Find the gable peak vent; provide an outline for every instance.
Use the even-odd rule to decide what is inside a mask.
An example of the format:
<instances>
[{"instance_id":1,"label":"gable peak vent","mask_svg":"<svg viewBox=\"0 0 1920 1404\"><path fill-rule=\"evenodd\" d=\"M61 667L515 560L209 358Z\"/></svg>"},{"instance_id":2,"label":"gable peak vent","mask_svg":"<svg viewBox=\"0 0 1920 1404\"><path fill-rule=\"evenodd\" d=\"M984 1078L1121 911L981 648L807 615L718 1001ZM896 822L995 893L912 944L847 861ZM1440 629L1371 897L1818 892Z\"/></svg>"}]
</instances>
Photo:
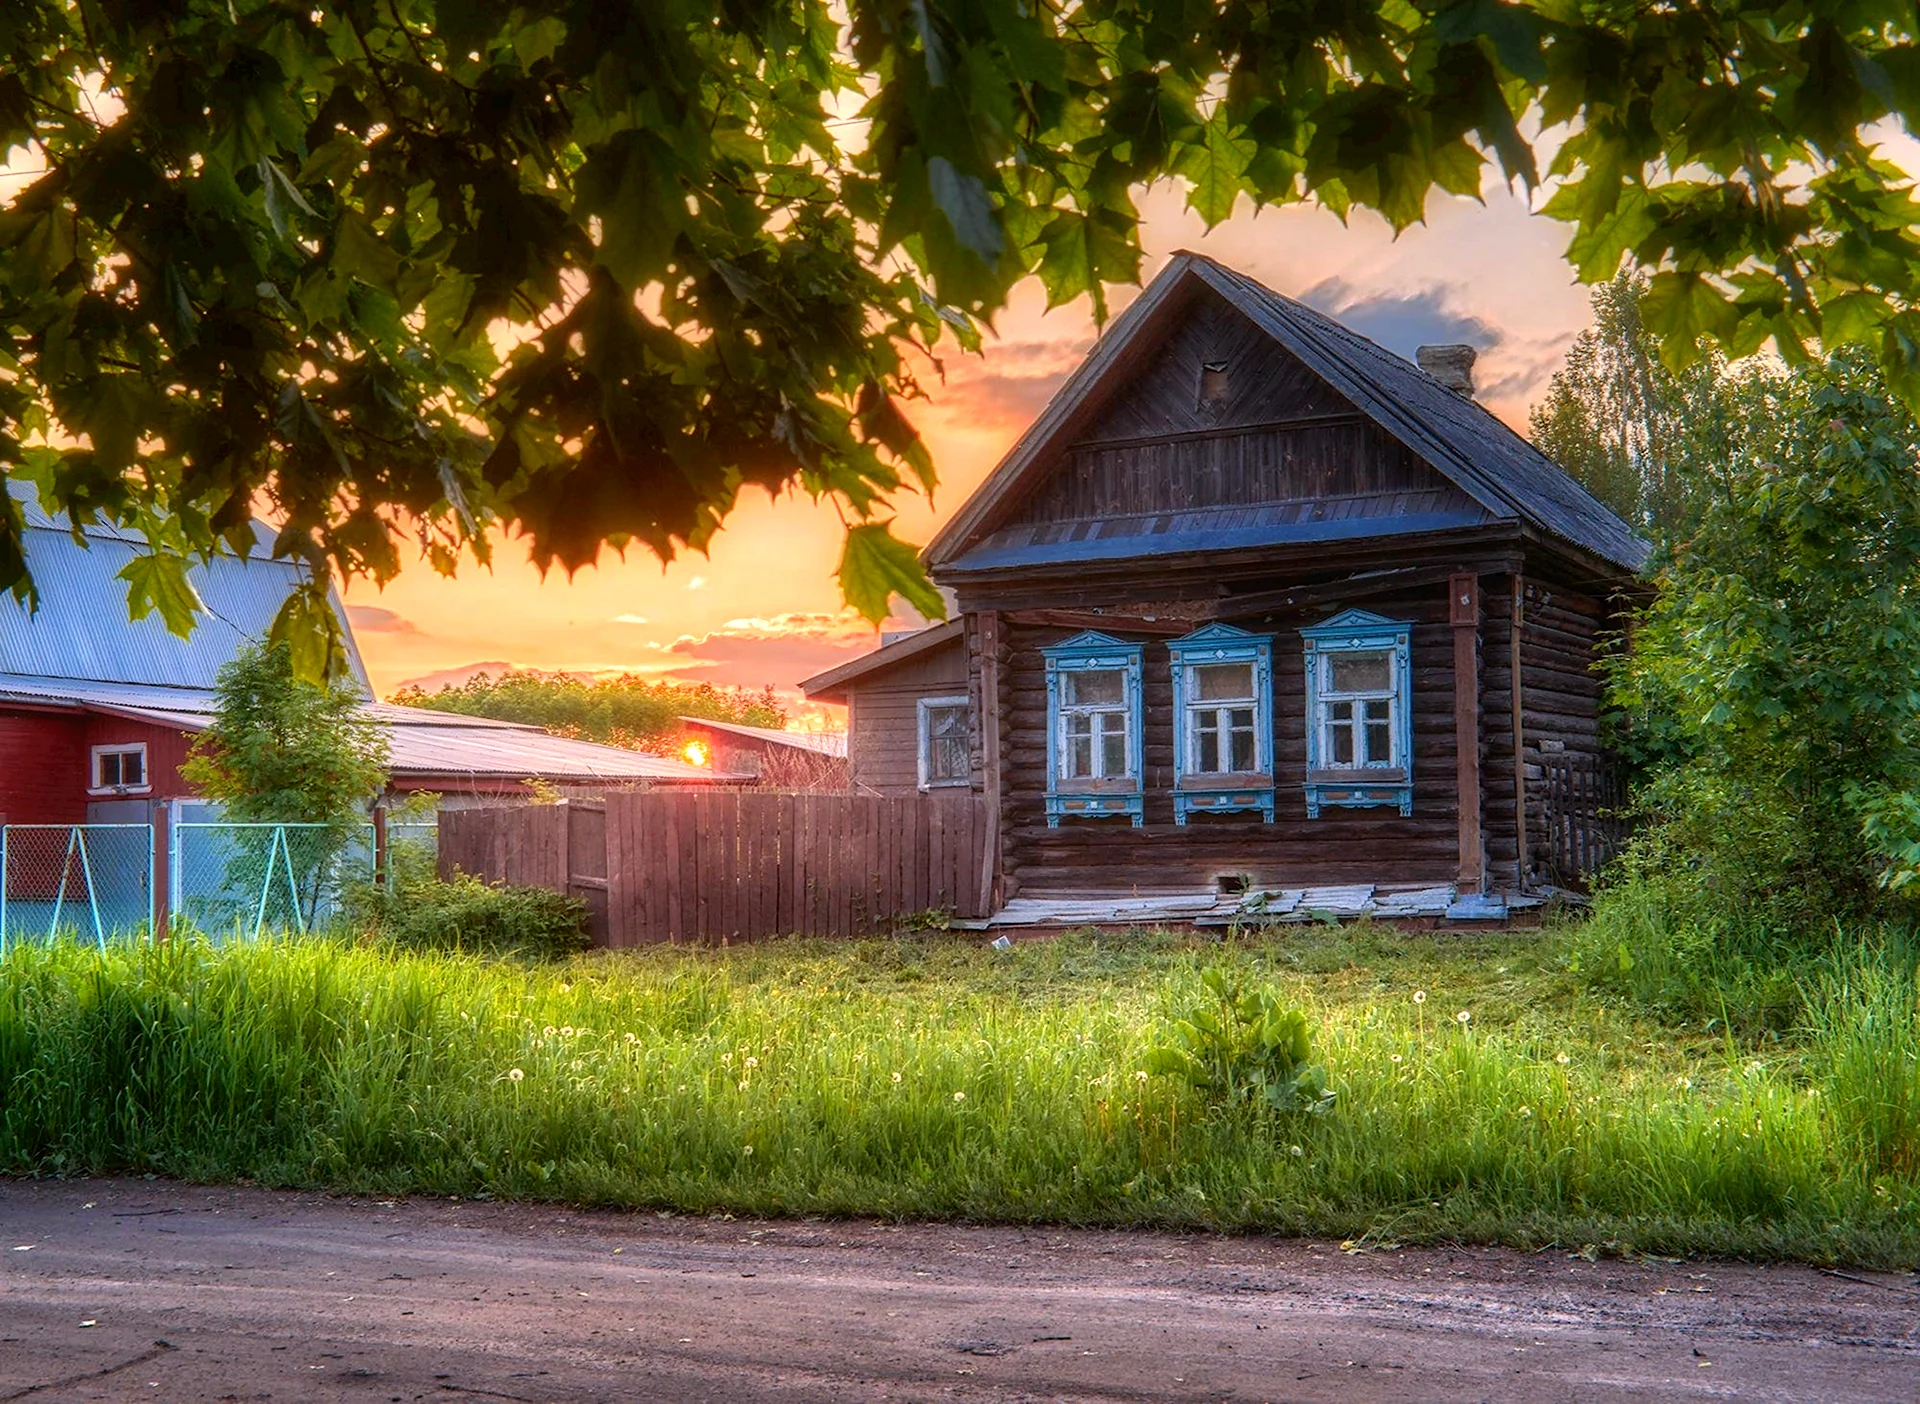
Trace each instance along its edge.
<instances>
[{"instance_id":1,"label":"gable peak vent","mask_svg":"<svg viewBox=\"0 0 1920 1404\"><path fill-rule=\"evenodd\" d=\"M1421 345L1416 352L1416 360L1419 367L1446 388L1470 400L1474 396L1473 368L1478 355L1474 347L1465 344Z\"/></svg>"}]
</instances>

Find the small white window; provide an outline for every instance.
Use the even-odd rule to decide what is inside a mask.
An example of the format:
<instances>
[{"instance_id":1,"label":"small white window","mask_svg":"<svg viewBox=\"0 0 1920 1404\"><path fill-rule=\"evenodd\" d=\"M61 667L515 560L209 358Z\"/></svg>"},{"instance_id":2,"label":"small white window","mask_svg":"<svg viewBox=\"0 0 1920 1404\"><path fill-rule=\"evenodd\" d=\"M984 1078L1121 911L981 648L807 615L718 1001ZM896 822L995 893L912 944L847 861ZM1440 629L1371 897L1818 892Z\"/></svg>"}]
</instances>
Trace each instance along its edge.
<instances>
[{"instance_id":1,"label":"small white window","mask_svg":"<svg viewBox=\"0 0 1920 1404\"><path fill-rule=\"evenodd\" d=\"M1321 707L1321 756L1329 769L1402 767L1406 759L1398 754L1400 689L1396 677L1396 656L1390 649L1377 652L1323 653L1318 660L1322 673L1318 694Z\"/></svg>"},{"instance_id":2,"label":"small white window","mask_svg":"<svg viewBox=\"0 0 1920 1404\"><path fill-rule=\"evenodd\" d=\"M144 792L150 789L147 765L147 748L144 742L93 747L91 752L92 762L91 792L98 794Z\"/></svg>"},{"instance_id":3,"label":"small white window","mask_svg":"<svg viewBox=\"0 0 1920 1404\"><path fill-rule=\"evenodd\" d=\"M1254 773L1266 770L1258 723L1260 710L1259 674L1254 661L1189 664L1186 681L1187 751L1184 773L1193 776Z\"/></svg>"},{"instance_id":4,"label":"small white window","mask_svg":"<svg viewBox=\"0 0 1920 1404\"><path fill-rule=\"evenodd\" d=\"M920 789L968 785L970 781L970 706L966 697L921 698L918 703L918 774Z\"/></svg>"},{"instance_id":5,"label":"small white window","mask_svg":"<svg viewBox=\"0 0 1920 1404\"><path fill-rule=\"evenodd\" d=\"M1062 779L1116 780L1130 777L1134 773L1129 741L1131 709L1129 704L1126 672L1122 669L1086 669L1067 672L1061 680L1059 772Z\"/></svg>"}]
</instances>

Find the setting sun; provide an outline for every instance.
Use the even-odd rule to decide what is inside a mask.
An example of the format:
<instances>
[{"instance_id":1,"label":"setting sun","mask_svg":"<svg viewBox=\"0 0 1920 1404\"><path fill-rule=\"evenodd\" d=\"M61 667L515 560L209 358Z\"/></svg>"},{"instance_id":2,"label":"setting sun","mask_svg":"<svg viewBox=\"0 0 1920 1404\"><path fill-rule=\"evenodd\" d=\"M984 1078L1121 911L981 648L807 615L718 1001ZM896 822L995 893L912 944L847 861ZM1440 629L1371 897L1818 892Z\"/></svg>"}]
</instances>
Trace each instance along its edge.
<instances>
[{"instance_id":1,"label":"setting sun","mask_svg":"<svg viewBox=\"0 0 1920 1404\"><path fill-rule=\"evenodd\" d=\"M705 766L709 764L710 756L709 748L705 742L695 739L686 742L682 750L682 757L689 764L696 766Z\"/></svg>"}]
</instances>

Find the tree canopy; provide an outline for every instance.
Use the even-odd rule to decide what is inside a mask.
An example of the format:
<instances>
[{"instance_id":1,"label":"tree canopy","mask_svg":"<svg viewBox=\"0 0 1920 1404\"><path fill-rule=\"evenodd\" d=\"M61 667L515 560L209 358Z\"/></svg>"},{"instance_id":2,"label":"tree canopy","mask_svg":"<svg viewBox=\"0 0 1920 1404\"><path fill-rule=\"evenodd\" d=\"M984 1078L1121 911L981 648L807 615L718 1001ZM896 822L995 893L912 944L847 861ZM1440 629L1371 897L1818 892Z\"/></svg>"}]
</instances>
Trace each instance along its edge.
<instances>
[{"instance_id":1,"label":"tree canopy","mask_svg":"<svg viewBox=\"0 0 1920 1404\"><path fill-rule=\"evenodd\" d=\"M560 735L663 753L677 748L682 715L776 729L785 728L787 715L770 686L758 692L723 689L710 684L689 685L650 681L630 675L596 681L515 670L500 676L485 674L429 692L416 686L401 689L390 699L398 704L534 724Z\"/></svg>"},{"instance_id":2,"label":"tree canopy","mask_svg":"<svg viewBox=\"0 0 1920 1404\"><path fill-rule=\"evenodd\" d=\"M837 502L849 524L840 577L848 600L877 619L895 591L933 617L941 604L889 522L892 495L935 479L906 407L952 346L967 350L1018 279L1037 275L1054 305L1086 295L1104 318L1108 288L1139 277L1138 189L1172 177L1210 225L1239 200L1375 209L1400 229L1420 219L1432 189L1477 196L1490 177L1540 188L1581 277L1605 281L1627 260L1652 274L1641 312L1676 368L1706 339L1736 357L1771 339L1793 361L1811 340L1867 346L1903 394L1920 388L1920 202L1870 143L1880 121L1911 127L1920 106L1920 53L1910 4L1566 0L1227 0L12 0L0 9L0 144L23 174L0 209L0 470L30 477L51 507L138 528L155 548L127 570L130 606L186 629L196 606L182 563L195 553L246 547L247 519L263 502L283 527L275 549L313 567L277 628L309 671L338 654L328 576L390 578L413 548L449 572L496 527L523 534L537 564L572 569L635 543L664 555L707 543L742 489L794 486ZM0 514L0 588L32 599L16 506Z\"/></svg>"}]
</instances>

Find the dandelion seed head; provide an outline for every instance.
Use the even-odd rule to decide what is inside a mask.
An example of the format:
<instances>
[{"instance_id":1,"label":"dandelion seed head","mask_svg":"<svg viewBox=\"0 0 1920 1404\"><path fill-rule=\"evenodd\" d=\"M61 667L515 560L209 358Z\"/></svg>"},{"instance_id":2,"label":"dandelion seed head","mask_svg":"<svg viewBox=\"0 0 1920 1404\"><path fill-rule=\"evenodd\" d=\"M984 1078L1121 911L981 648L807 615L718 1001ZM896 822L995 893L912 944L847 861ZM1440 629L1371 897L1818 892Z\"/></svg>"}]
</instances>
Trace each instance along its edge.
<instances>
[{"instance_id":1,"label":"dandelion seed head","mask_svg":"<svg viewBox=\"0 0 1920 1404\"><path fill-rule=\"evenodd\" d=\"M1291 1144L1288 1149L1289 1155L1297 1158L1303 1157L1305 1153L1303 1147L1298 1144Z\"/></svg>"},{"instance_id":2,"label":"dandelion seed head","mask_svg":"<svg viewBox=\"0 0 1920 1404\"><path fill-rule=\"evenodd\" d=\"M743 1156L750 1157L754 1154L754 1149L752 1145L748 1144L743 1146L742 1152Z\"/></svg>"},{"instance_id":3,"label":"dandelion seed head","mask_svg":"<svg viewBox=\"0 0 1920 1404\"><path fill-rule=\"evenodd\" d=\"M543 1028L543 1035L547 1037L554 1037L558 1031L554 1026L548 1025Z\"/></svg>"},{"instance_id":4,"label":"dandelion seed head","mask_svg":"<svg viewBox=\"0 0 1920 1404\"><path fill-rule=\"evenodd\" d=\"M1534 1115L1531 1106L1523 1106L1518 1109L1516 1115L1523 1119L1529 1119Z\"/></svg>"},{"instance_id":5,"label":"dandelion seed head","mask_svg":"<svg viewBox=\"0 0 1920 1404\"><path fill-rule=\"evenodd\" d=\"M891 1075L891 1080L894 1084L898 1084L902 1082L902 1074L898 1071L894 1071Z\"/></svg>"},{"instance_id":6,"label":"dandelion seed head","mask_svg":"<svg viewBox=\"0 0 1920 1404\"><path fill-rule=\"evenodd\" d=\"M1144 1070L1136 1070L1134 1077L1137 1082L1145 1083L1148 1079L1148 1073Z\"/></svg>"},{"instance_id":7,"label":"dandelion seed head","mask_svg":"<svg viewBox=\"0 0 1920 1404\"><path fill-rule=\"evenodd\" d=\"M965 1091L956 1090L953 1094L953 1099L956 1103L963 1102L966 1097Z\"/></svg>"},{"instance_id":8,"label":"dandelion seed head","mask_svg":"<svg viewBox=\"0 0 1920 1404\"><path fill-rule=\"evenodd\" d=\"M744 1066L749 1069L756 1069L759 1065L758 1057L750 1056L745 1059Z\"/></svg>"},{"instance_id":9,"label":"dandelion seed head","mask_svg":"<svg viewBox=\"0 0 1920 1404\"><path fill-rule=\"evenodd\" d=\"M1566 1052L1562 1051L1556 1055L1555 1062L1560 1065L1565 1066L1571 1062L1570 1057Z\"/></svg>"},{"instance_id":10,"label":"dandelion seed head","mask_svg":"<svg viewBox=\"0 0 1920 1404\"><path fill-rule=\"evenodd\" d=\"M1399 1064L1403 1062L1403 1055L1399 1054L1392 1054L1390 1061L1395 1064Z\"/></svg>"},{"instance_id":11,"label":"dandelion seed head","mask_svg":"<svg viewBox=\"0 0 1920 1404\"><path fill-rule=\"evenodd\" d=\"M743 1092L747 1091L750 1086L749 1081L742 1079L737 1085L737 1090Z\"/></svg>"},{"instance_id":12,"label":"dandelion seed head","mask_svg":"<svg viewBox=\"0 0 1920 1404\"><path fill-rule=\"evenodd\" d=\"M1456 1013L1455 1020L1462 1025L1468 1024L1471 1020L1471 1011L1463 1009Z\"/></svg>"},{"instance_id":13,"label":"dandelion seed head","mask_svg":"<svg viewBox=\"0 0 1920 1404\"><path fill-rule=\"evenodd\" d=\"M515 1083L520 1082L524 1076L523 1070L517 1067L509 1069L507 1076L508 1080Z\"/></svg>"},{"instance_id":14,"label":"dandelion seed head","mask_svg":"<svg viewBox=\"0 0 1920 1404\"><path fill-rule=\"evenodd\" d=\"M1412 994L1413 1001L1417 1004L1424 1003L1427 997L1425 990L1417 990Z\"/></svg>"}]
</instances>

